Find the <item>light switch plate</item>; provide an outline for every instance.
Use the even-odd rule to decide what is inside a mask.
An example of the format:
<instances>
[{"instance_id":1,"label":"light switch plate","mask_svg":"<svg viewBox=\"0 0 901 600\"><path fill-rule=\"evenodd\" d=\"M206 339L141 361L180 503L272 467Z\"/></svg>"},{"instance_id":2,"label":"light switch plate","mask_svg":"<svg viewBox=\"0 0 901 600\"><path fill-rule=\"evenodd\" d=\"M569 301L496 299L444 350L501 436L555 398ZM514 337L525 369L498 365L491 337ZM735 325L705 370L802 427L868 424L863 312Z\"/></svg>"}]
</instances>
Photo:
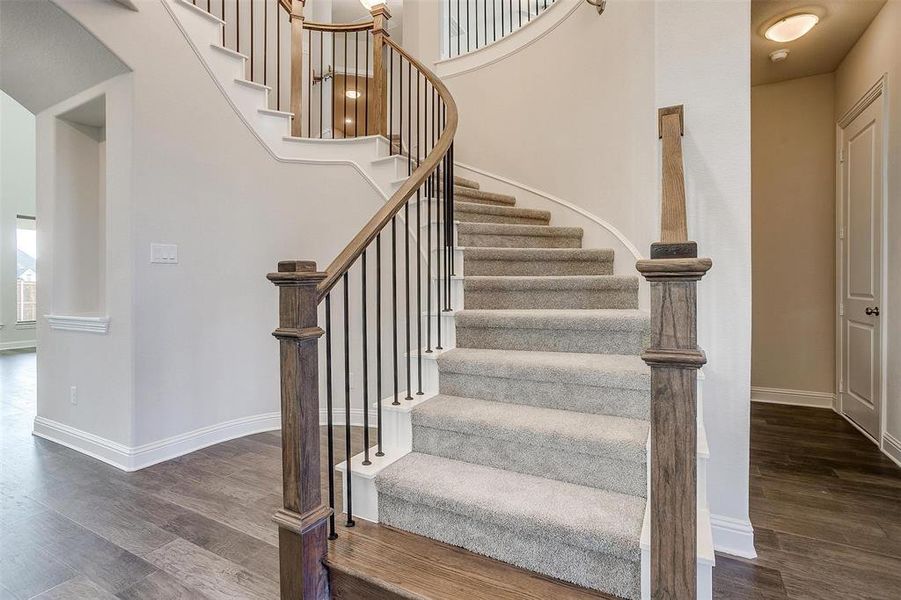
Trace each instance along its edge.
<instances>
[{"instance_id":1,"label":"light switch plate","mask_svg":"<svg viewBox=\"0 0 901 600\"><path fill-rule=\"evenodd\" d=\"M151 263L158 264L174 264L178 263L178 247L174 244L167 244L151 243Z\"/></svg>"}]
</instances>

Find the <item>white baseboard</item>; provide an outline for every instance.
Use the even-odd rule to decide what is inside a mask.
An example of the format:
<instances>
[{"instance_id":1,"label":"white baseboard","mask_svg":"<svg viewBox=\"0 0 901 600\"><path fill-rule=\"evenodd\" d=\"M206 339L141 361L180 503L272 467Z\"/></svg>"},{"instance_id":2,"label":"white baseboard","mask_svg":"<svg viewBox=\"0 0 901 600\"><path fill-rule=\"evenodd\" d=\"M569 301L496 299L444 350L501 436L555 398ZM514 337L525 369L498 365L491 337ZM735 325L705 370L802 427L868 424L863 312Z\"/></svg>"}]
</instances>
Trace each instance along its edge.
<instances>
[{"instance_id":1,"label":"white baseboard","mask_svg":"<svg viewBox=\"0 0 901 600\"><path fill-rule=\"evenodd\" d=\"M883 452L890 458L900 466L901 466L901 441L890 434L884 431L883 436Z\"/></svg>"},{"instance_id":2,"label":"white baseboard","mask_svg":"<svg viewBox=\"0 0 901 600\"><path fill-rule=\"evenodd\" d=\"M33 434L68 447L125 471L131 472L193 452L202 448L252 434L280 429L280 412L272 412L232 420L198 429L162 440L134 447L130 447L40 416L35 417Z\"/></svg>"},{"instance_id":3,"label":"white baseboard","mask_svg":"<svg viewBox=\"0 0 901 600\"><path fill-rule=\"evenodd\" d=\"M36 340L26 340L22 341L5 342L0 343L0 351L11 350L32 349L36 349Z\"/></svg>"},{"instance_id":4,"label":"white baseboard","mask_svg":"<svg viewBox=\"0 0 901 600\"><path fill-rule=\"evenodd\" d=\"M736 519L720 515L712 514L710 518L713 532L713 542L715 551L739 557L751 559L756 558L757 554L754 545L754 537L753 526L749 521Z\"/></svg>"},{"instance_id":5,"label":"white baseboard","mask_svg":"<svg viewBox=\"0 0 901 600\"><path fill-rule=\"evenodd\" d=\"M752 386L751 391L751 401L756 402L824 408L833 408L835 401L835 394L833 393L775 388L760 387Z\"/></svg>"}]
</instances>

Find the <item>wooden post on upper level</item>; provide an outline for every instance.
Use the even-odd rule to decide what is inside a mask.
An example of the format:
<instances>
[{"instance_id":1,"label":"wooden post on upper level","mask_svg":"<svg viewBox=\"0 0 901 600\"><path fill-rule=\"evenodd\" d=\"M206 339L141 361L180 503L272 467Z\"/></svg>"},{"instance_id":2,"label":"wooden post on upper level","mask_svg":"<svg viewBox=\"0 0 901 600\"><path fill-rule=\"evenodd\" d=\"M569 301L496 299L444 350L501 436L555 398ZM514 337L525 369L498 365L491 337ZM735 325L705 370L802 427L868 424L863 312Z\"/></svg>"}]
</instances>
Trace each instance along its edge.
<instances>
[{"instance_id":1,"label":"wooden post on upper level","mask_svg":"<svg viewBox=\"0 0 901 600\"><path fill-rule=\"evenodd\" d=\"M273 334L280 342L282 437L283 506L273 518L279 527L280 580L282 600L322 600L330 597L328 574L323 562L327 549L327 527L331 509L322 503L321 486L319 426L318 340L324 332L318 325L318 299L317 286L327 274L317 271L315 262L299 261L279 262L278 272L269 274L267 278L279 287L279 326Z\"/></svg>"},{"instance_id":2,"label":"wooden post on upper level","mask_svg":"<svg viewBox=\"0 0 901 600\"><path fill-rule=\"evenodd\" d=\"M373 133L389 137L388 127L387 100L388 73L385 65L384 38L389 37L387 29L387 23L391 16L386 3L380 3L372 6L371 13L373 20L373 69L372 112L375 116L377 127Z\"/></svg>"},{"instance_id":3,"label":"wooden post on upper level","mask_svg":"<svg viewBox=\"0 0 901 600\"><path fill-rule=\"evenodd\" d=\"M294 115L291 126L291 136L298 137L302 136L303 76L303 33L305 0L291 0L290 22L291 26L291 68L290 103L291 111Z\"/></svg>"},{"instance_id":4,"label":"wooden post on upper level","mask_svg":"<svg viewBox=\"0 0 901 600\"><path fill-rule=\"evenodd\" d=\"M650 283L651 319L650 347L641 356L651 368L651 474L650 496L651 516L651 599L656 600L695 600L697 583L696 563L697 559L697 370L706 363L705 353L697 346L697 283L712 266L710 259L697 257L697 244L687 240L683 170L681 152L682 110L682 106L660 109L660 120L663 154L662 242L651 245L651 259L638 261L637 268Z\"/></svg>"}]
</instances>

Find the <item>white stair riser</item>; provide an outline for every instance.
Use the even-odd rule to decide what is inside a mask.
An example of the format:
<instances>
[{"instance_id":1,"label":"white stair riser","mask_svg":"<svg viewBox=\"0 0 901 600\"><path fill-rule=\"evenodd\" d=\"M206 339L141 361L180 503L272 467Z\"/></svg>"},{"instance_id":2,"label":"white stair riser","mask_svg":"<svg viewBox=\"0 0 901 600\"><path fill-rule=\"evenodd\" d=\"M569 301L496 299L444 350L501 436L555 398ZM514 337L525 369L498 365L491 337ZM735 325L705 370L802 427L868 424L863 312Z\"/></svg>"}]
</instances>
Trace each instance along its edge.
<instances>
[{"instance_id":1,"label":"white stair riser","mask_svg":"<svg viewBox=\"0 0 901 600\"><path fill-rule=\"evenodd\" d=\"M397 156L388 159L387 157L373 162L372 167L373 172L384 178L388 186L390 186L390 182L402 178L407 177L408 171L407 161ZM392 188L391 193L395 192Z\"/></svg>"},{"instance_id":2,"label":"white stair riser","mask_svg":"<svg viewBox=\"0 0 901 600\"><path fill-rule=\"evenodd\" d=\"M213 72L216 76L220 83L226 86L228 82L232 82L237 78L245 78L246 62L244 58L226 53L218 50L211 45L206 48L201 50L204 54Z\"/></svg>"},{"instance_id":3,"label":"white stair riser","mask_svg":"<svg viewBox=\"0 0 901 600\"><path fill-rule=\"evenodd\" d=\"M203 9L198 9L189 2L182 0L178 0L172 3L179 15L179 19L187 34L194 40L202 40L211 43L221 42L222 36L222 28L221 24L205 15Z\"/></svg>"},{"instance_id":4,"label":"white stair riser","mask_svg":"<svg viewBox=\"0 0 901 600\"><path fill-rule=\"evenodd\" d=\"M256 117L260 108L265 108L268 104L268 91L264 89L250 86L233 81L233 87L230 88L230 95L235 104L246 117Z\"/></svg>"},{"instance_id":5,"label":"white stair riser","mask_svg":"<svg viewBox=\"0 0 901 600\"><path fill-rule=\"evenodd\" d=\"M445 349L456 348L456 341L455 318L453 312L449 313L433 311L429 316L423 315L423 321L425 325L426 320L431 319L432 325L433 347L437 345L437 325L440 318L441 324L441 346Z\"/></svg>"}]
</instances>

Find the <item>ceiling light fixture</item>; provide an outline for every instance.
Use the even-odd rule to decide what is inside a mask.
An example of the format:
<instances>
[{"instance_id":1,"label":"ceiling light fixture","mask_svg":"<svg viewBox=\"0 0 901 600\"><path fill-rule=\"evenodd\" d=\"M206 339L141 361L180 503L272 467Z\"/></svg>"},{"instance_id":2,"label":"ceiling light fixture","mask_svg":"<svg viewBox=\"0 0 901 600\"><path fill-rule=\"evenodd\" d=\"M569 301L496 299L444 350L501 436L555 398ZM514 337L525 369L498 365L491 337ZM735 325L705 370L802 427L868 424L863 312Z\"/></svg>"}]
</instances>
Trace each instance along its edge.
<instances>
[{"instance_id":1,"label":"ceiling light fixture","mask_svg":"<svg viewBox=\"0 0 901 600\"><path fill-rule=\"evenodd\" d=\"M798 39L806 34L820 21L817 15L809 13L803 13L786 17L778 21L767 28L764 35L769 40L781 43L791 42Z\"/></svg>"},{"instance_id":2,"label":"ceiling light fixture","mask_svg":"<svg viewBox=\"0 0 901 600\"><path fill-rule=\"evenodd\" d=\"M359 98L362 96L361 92L354 90L349 90L345 92L346 97L350 99L354 99L354 100Z\"/></svg>"},{"instance_id":3,"label":"ceiling light fixture","mask_svg":"<svg viewBox=\"0 0 901 600\"><path fill-rule=\"evenodd\" d=\"M353 119L348 117L344 119L345 123L349 124L353 123Z\"/></svg>"}]
</instances>

